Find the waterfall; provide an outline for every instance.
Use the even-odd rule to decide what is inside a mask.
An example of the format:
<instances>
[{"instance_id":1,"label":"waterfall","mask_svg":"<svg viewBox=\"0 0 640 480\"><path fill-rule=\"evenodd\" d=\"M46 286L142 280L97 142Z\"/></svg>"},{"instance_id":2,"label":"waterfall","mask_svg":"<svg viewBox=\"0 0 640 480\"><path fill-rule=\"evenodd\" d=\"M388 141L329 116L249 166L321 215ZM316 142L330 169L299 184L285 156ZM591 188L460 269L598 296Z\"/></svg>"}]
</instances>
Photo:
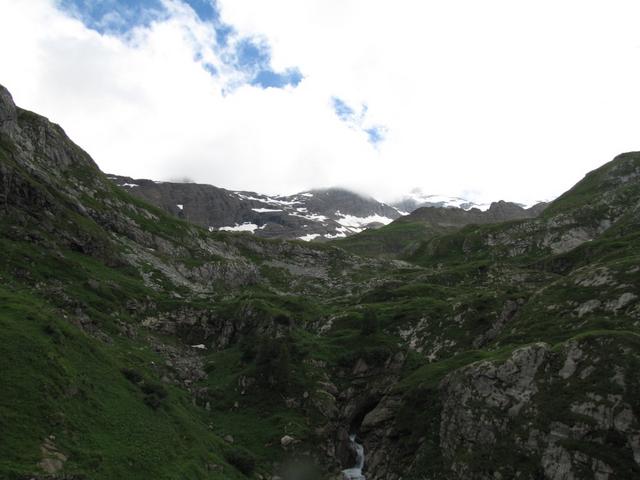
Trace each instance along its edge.
<instances>
[{"instance_id":1,"label":"waterfall","mask_svg":"<svg viewBox=\"0 0 640 480\"><path fill-rule=\"evenodd\" d=\"M356 442L356 435L352 433L349 437L350 439L352 448L356 451L356 463L354 467L348 469L342 470L343 478L345 480L366 480L366 476L362 475L362 470L364 466L364 462L365 458L364 453L364 448L361 443Z\"/></svg>"}]
</instances>

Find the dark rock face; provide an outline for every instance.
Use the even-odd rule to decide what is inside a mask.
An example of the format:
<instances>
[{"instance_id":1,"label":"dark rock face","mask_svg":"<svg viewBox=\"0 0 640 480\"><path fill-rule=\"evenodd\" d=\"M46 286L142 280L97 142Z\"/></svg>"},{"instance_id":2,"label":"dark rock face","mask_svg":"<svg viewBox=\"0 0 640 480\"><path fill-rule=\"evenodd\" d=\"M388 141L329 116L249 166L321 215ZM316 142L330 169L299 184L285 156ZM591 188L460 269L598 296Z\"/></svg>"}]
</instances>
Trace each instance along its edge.
<instances>
[{"instance_id":1,"label":"dark rock face","mask_svg":"<svg viewBox=\"0 0 640 480\"><path fill-rule=\"evenodd\" d=\"M0 85L0 128L7 129L10 122L15 122L17 117L16 108L11 95L9 91L4 87Z\"/></svg>"},{"instance_id":2,"label":"dark rock face","mask_svg":"<svg viewBox=\"0 0 640 480\"><path fill-rule=\"evenodd\" d=\"M61 128L39 115L16 107L6 89L0 86L0 139L4 136L3 143L12 145L8 153L13 161L0 163L0 209L12 214L15 219L13 231L34 221L49 234L56 229L56 222L70 215L88 215L88 210L80 199L88 192L103 194L107 191L99 176L94 174L100 170L86 152L71 142ZM69 228L60 229L59 238L69 247L81 252L106 255L108 248L104 239L89 234L70 221ZM66 180L70 173L81 174L87 173L84 183ZM61 196L65 198L65 207L60 201ZM33 235L34 231L26 231L26 236Z\"/></svg>"},{"instance_id":3,"label":"dark rock face","mask_svg":"<svg viewBox=\"0 0 640 480\"><path fill-rule=\"evenodd\" d=\"M231 231L250 231L259 237L292 239L303 238L307 240L325 240L347 236L367 228L379 226L399 217L400 213L394 208L369 197L365 197L353 192L341 189L314 190L287 196L270 196L252 192L232 191L210 185L183 183L161 182L110 175L110 179L130 193L179 217L212 230L227 229Z\"/></svg>"}]
</instances>

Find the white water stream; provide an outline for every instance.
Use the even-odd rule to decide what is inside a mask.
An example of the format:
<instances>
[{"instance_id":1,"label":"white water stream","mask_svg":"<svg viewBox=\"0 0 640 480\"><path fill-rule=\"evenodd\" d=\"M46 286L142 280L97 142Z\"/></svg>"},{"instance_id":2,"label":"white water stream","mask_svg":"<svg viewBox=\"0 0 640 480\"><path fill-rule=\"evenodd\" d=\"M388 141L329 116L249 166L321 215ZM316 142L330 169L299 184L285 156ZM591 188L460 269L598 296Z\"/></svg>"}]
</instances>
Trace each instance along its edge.
<instances>
[{"instance_id":1,"label":"white water stream","mask_svg":"<svg viewBox=\"0 0 640 480\"><path fill-rule=\"evenodd\" d=\"M356 463L354 467L347 469L343 470L342 472L344 480L366 480L366 476L362 475L362 470L364 466L364 462L365 458L364 453L364 447L360 443L356 442L356 438L355 434L351 434L349 438L352 446L356 452Z\"/></svg>"}]
</instances>

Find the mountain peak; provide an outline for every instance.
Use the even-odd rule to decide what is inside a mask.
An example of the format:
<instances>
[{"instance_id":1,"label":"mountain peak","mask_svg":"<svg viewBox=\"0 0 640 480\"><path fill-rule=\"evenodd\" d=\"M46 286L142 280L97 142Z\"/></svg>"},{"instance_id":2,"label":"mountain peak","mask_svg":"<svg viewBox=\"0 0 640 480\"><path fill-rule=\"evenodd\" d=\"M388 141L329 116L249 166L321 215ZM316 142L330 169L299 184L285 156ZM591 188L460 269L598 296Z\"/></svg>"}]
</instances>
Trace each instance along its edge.
<instances>
[{"instance_id":1,"label":"mountain peak","mask_svg":"<svg viewBox=\"0 0 640 480\"><path fill-rule=\"evenodd\" d=\"M11 94L4 86L0 85L0 128L4 128L6 123L12 123L16 121L17 115L16 106L14 102Z\"/></svg>"},{"instance_id":2,"label":"mountain peak","mask_svg":"<svg viewBox=\"0 0 640 480\"><path fill-rule=\"evenodd\" d=\"M180 217L212 230L250 232L260 237L311 240L326 240L343 237L374 227L389 223L401 215L397 210L379 201L344 188L336 187L304 191L293 195L268 195L247 191L232 191L210 185L159 182L109 175L109 179L133 194Z\"/></svg>"},{"instance_id":3,"label":"mountain peak","mask_svg":"<svg viewBox=\"0 0 640 480\"><path fill-rule=\"evenodd\" d=\"M480 204L461 197L433 194L425 194L421 188L414 188L406 195L391 205L405 212L411 212L421 207L460 208L464 210L468 210L475 208L483 211L487 210L490 206L489 204Z\"/></svg>"}]
</instances>

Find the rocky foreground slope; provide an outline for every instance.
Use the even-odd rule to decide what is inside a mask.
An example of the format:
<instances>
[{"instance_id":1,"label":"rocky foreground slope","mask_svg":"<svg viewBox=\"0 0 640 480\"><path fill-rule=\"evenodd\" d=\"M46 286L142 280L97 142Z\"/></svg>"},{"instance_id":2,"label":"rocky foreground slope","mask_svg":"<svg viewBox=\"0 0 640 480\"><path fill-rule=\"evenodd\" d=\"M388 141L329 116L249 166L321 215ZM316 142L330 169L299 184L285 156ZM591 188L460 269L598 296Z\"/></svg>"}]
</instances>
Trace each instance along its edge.
<instances>
[{"instance_id":1,"label":"rocky foreground slope","mask_svg":"<svg viewBox=\"0 0 640 480\"><path fill-rule=\"evenodd\" d=\"M372 247L359 257L358 248L338 242L313 244L207 230L172 216L115 185L61 129L40 116L15 107L7 90L0 89L0 359L0 477L11 479L133 479L336 478L356 461L349 434L356 434L366 456L363 474L369 479L626 479L640 476L640 161L640 153L624 154L595 171L535 217L506 222L465 224L442 230L430 219L422 235L413 229L410 248L381 249L381 258ZM368 246L388 241L382 228L366 238Z\"/></svg>"}]
</instances>

